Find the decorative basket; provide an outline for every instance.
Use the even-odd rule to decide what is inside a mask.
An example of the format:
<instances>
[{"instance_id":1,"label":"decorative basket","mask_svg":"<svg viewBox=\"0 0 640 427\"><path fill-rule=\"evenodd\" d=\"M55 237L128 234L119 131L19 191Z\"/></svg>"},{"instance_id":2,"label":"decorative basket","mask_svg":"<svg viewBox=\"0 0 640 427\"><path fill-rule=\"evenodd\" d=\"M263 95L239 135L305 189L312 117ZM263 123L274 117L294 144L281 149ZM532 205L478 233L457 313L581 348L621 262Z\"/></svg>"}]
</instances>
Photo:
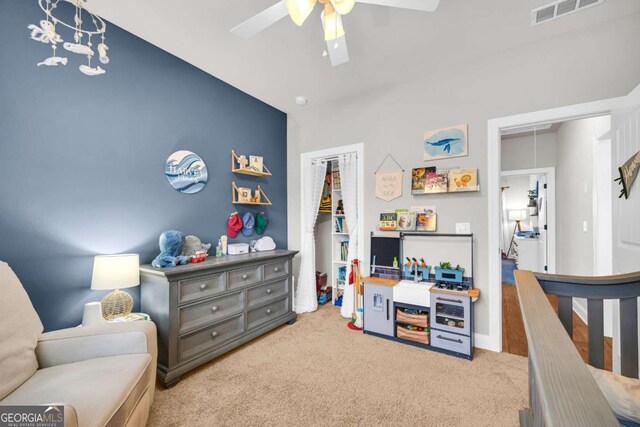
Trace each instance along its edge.
<instances>
[{"instance_id":1,"label":"decorative basket","mask_svg":"<svg viewBox=\"0 0 640 427\"><path fill-rule=\"evenodd\" d=\"M397 309L396 316L396 321L409 324L420 327L427 328L428 326L428 314L409 314L400 309Z\"/></svg>"},{"instance_id":2,"label":"decorative basket","mask_svg":"<svg viewBox=\"0 0 640 427\"><path fill-rule=\"evenodd\" d=\"M427 345L430 343L429 337L429 333L426 331L415 331L409 330L400 326L397 326L397 337L403 339L416 342Z\"/></svg>"}]
</instances>

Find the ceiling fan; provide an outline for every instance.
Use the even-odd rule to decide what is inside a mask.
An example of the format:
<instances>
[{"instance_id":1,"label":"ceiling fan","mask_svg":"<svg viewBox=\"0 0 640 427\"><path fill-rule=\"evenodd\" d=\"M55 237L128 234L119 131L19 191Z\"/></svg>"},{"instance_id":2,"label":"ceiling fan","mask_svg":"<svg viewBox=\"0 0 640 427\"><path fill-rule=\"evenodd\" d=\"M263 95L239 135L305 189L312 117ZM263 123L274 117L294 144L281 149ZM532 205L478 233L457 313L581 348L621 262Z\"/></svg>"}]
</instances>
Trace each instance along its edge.
<instances>
[{"instance_id":1,"label":"ceiling fan","mask_svg":"<svg viewBox=\"0 0 640 427\"><path fill-rule=\"evenodd\" d=\"M330 57L331 63L334 67L349 61L344 29L341 16L348 14L353 8L356 3L362 3L422 11L429 12L435 11L439 4L440 0L282 0L235 27L230 31L238 36L247 39L262 31L287 16L291 18L296 25L301 26L312 12L318 3L324 7L321 16L327 48L323 54Z\"/></svg>"}]
</instances>

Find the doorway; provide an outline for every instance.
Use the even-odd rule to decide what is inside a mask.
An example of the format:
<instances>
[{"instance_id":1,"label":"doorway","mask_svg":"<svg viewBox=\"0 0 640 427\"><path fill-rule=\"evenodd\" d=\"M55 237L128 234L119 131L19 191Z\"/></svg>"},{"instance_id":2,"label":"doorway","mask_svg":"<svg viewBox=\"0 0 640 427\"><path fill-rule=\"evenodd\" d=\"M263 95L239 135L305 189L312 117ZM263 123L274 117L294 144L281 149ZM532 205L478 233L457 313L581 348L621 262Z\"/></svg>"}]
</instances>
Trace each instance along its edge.
<instances>
[{"instance_id":1,"label":"doorway","mask_svg":"<svg viewBox=\"0 0 640 427\"><path fill-rule=\"evenodd\" d=\"M528 351L512 272L514 268L541 273L596 276L596 260L606 256L611 263L611 255L601 251L596 242L596 233L611 236L611 223L604 220L606 210L612 208L612 199L606 199L605 187L611 187L609 158L611 146L598 139L610 129L610 116L595 117L545 124L530 128L512 130L503 135L501 143L502 159L501 186L503 206L501 217L503 221L502 302L503 351L526 356ZM587 317L586 301L574 298L575 326L574 334L576 347L586 355ZM503 169L523 165L543 163L548 168L508 171ZM605 340L606 367L611 370L611 340ZM597 187L602 193L598 203L595 198ZM603 222L597 223L595 215L599 213ZM610 307L605 317L610 320L611 312ZM554 307L556 301L550 298ZM556 245L556 233L559 237ZM556 193L559 197L556 204Z\"/></svg>"},{"instance_id":2,"label":"doorway","mask_svg":"<svg viewBox=\"0 0 640 427\"><path fill-rule=\"evenodd\" d=\"M503 132L516 130L528 127L532 130L537 126L608 115L617 108L627 102L627 97L620 97L594 102L547 110L490 120L488 124L488 172L489 224L489 251L490 255L489 270L489 277L490 335L488 348L498 352L502 351L503 344L502 269L502 255L501 240L503 236L502 227L501 190L500 186L502 154L501 145ZM563 182L558 176L558 186Z\"/></svg>"},{"instance_id":3,"label":"doorway","mask_svg":"<svg viewBox=\"0 0 640 427\"><path fill-rule=\"evenodd\" d=\"M313 254L315 271L319 271L326 274L326 283L323 288L331 290L326 293L323 303L334 305L341 300L342 292L349 273L348 268L347 256L344 250L345 247L357 248L354 253L356 258L364 259L364 246L362 241L364 234L364 224L361 218L364 207L364 143L335 147L301 154L301 199L306 200L306 180L305 168L314 163L320 162L326 165L325 174L326 178L314 229L315 238ZM356 202L358 215L356 241L353 245L348 243L352 235L352 228L346 229L346 217L341 206L342 192L335 179L338 175L338 158L342 155L353 155L356 159ZM301 209L301 235L304 240L304 213ZM301 247L304 247L304 241L301 241ZM338 229L338 224L344 228Z\"/></svg>"}]
</instances>

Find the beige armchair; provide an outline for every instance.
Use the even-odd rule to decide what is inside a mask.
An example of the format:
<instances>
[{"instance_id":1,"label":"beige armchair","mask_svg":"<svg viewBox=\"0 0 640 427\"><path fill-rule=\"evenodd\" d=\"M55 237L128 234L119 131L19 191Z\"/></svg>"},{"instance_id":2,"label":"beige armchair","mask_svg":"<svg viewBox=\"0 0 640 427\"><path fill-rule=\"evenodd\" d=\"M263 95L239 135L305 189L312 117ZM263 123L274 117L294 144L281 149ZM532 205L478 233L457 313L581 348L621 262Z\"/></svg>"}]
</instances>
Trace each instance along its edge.
<instances>
[{"instance_id":1,"label":"beige armchair","mask_svg":"<svg viewBox=\"0 0 640 427\"><path fill-rule=\"evenodd\" d=\"M148 321L142 321L73 328L44 333L41 322L20 282L8 265L0 261L0 344L0 405L19 405L52 404L64 405L65 426L93 427L106 426L145 426L154 395L157 351L155 324Z\"/></svg>"}]
</instances>

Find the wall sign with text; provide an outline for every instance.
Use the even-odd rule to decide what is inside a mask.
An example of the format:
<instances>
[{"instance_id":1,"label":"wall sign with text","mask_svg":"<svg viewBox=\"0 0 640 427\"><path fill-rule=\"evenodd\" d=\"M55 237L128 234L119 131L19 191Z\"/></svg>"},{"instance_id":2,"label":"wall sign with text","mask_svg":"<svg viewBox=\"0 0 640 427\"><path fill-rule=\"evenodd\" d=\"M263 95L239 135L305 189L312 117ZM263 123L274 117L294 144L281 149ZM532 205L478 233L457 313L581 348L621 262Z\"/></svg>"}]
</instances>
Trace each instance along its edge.
<instances>
[{"instance_id":1,"label":"wall sign with text","mask_svg":"<svg viewBox=\"0 0 640 427\"><path fill-rule=\"evenodd\" d=\"M201 157L191 151L181 150L173 153L167 160L165 167L165 176L173 188L182 193L189 194L193 194L202 190L207 183L208 177L207 167Z\"/></svg>"}]
</instances>

